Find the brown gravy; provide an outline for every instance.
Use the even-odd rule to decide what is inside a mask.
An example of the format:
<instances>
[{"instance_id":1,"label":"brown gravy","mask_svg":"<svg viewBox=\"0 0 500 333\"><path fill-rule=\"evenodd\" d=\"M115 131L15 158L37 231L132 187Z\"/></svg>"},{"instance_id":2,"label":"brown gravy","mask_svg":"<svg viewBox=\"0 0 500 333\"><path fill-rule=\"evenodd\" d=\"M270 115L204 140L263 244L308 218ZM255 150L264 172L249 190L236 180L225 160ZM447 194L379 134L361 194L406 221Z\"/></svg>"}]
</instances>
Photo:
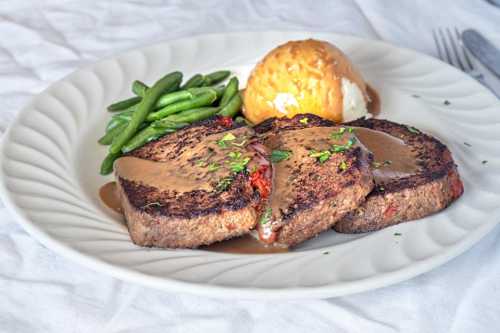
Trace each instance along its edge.
<instances>
[{"instance_id":1,"label":"brown gravy","mask_svg":"<svg viewBox=\"0 0 500 333\"><path fill-rule=\"evenodd\" d=\"M212 191L218 182L231 174L229 168L232 154L239 154L239 160L249 157L252 161L247 165L250 167L255 154L244 147L252 133L251 129L242 127L234 130L208 136L205 140L192 144L181 151L173 158L164 162L160 162L128 156L119 158L114 165L115 173L120 177L165 191L174 189L180 193L196 190ZM220 147L220 140L226 142L227 147ZM224 137L232 140L223 140Z\"/></svg>"},{"instance_id":2,"label":"brown gravy","mask_svg":"<svg viewBox=\"0 0 500 333\"><path fill-rule=\"evenodd\" d=\"M123 214L123 212L117 188L116 182L113 181L105 184L100 188L99 192L99 196L103 204L112 210L120 214Z\"/></svg>"},{"instance_id":3,"label":"brown gravy","mask_svg":"<svg viewBox=\"0 0 500 333\"><path fill-rule=\"evenodd\" d=\"M245 254L259 254L278 253L289 252L288 248L279 246L265 245L260 242L254 237L251 235L246 235L240 237L216 243L212 244L208 246L201 247L200 249L209 251L218 252L232 253Z\"/></svg>"},{"instance_id":4,"label":"brown gravy","mask_svg":"<svg viewBox=\"0 0 500 333\"><path fill-rule=\"evenodd\" d=\"M374 154L374 161L372 165L372 170L376 184L382 184L391 179L405 177L412 175L419 171L415 154L408 145L407 145L400 139L379 131L358 127L354 127L355 134L364 146Z\"/></svg>"},{"instance_id":5,"label":"brown gravy","mask_svg":"<svg viewBox=\"0 0 500 333\"><path fill-rule=\"evenodd\" d=\"M347 131L336 140L331 137L332 133L336 133L341 127L315 127L284 131L277 137L271 137L266 143L271 149L288 150L292 152L287 160L273 164L273 184L270 199L270 207L273 213L272 221L269 225L279 224L279 217L275 215L278 212L285 212L289 209L291 204L298 194L296 192L299 187L295 182L300 180L301 176L296 174L299 167L306 160L314 158L309 156L313 150L318 152L328 150L334 144L341 145L345 145L353 135Z\"/></svg>"},{"instance_id":6,"label":"brown gravy","mask_svg":"<svg viewBox=\"0 0 500 333\"><path fill-rule=\"evenodd\" d=\"M376 90L370 86L366 84L366 90L370 101L369 102L367 106L368 110L369 113L374 117L375 117L380 114L381 110L381 103L380 98Z\"/></svg>"}]
</instances>

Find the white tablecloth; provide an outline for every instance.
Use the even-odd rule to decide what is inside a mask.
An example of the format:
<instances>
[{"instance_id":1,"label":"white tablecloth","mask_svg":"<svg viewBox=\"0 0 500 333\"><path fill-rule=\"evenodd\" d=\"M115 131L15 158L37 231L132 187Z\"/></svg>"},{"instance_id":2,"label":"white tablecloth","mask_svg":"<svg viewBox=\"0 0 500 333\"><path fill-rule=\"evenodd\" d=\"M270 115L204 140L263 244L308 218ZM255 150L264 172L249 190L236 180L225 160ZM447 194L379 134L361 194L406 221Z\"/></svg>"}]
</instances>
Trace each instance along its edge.
<instances>
[{"instance_id":1,"label":"white tablecloth","mask_svg":"<svg viewBox=\"0 0 500 333\"><path fill-rule=\"evenodd\" d=\"M158 332L312 332L500 332L500 227L496 229L468 252L438 269L403 283L382 289L342 298L293 302L266 302L211 299L158 291L123 282L77 265L46 249L20 228L5 208L0 207L0 332ZM132 0L116 1L0 0L0 132L6 128L15 114L32 96L63 76L81 66L123 50L173 38L201 33L248 30L304 30L331 31L381 39L430 54L436 54L431 34L432 27L475 27L495 40L500 32L500 10L481 0L441 1L214 1L146 1Z\"/></svg>"}]
</instances>

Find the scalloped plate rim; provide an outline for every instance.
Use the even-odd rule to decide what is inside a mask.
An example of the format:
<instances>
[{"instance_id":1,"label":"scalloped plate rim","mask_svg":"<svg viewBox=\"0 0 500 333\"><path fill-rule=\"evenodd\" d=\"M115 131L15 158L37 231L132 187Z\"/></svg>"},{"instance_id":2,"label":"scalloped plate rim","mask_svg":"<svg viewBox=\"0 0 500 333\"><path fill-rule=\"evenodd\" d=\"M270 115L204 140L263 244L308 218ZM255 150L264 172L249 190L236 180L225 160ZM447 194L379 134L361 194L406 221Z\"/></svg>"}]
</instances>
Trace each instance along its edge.
<instances>
[{"instance_id":1,"label":"scalloped plate rim","mask_svg":"<svg viewBox=\"0 0 500 333\"><path fill-rule=\"evenodd\" d=\"M19 223L29 234L53 251L82 265L95 271L109 274L117 278L162 290L220 298L226 298L239 297L245 299L296 299L333 297L356 293L379 288L403 281L429 271L453 259L473 246L500 222L500 216L495 216L488 222L477 227L461 240L454 244L446 247L437 254L421 260L416 260L408 266L390 272L380 273L370 277L349 282L343 282L334 284L308 287L260 288L252 287L234 287L181 281L171 278L154 276L118 266L104 261L91 255L85 254L57 239L51 237L40 227L25 217L22 209L15 204L7 188L3 160L6 143L11 136L11 132L24 114L30 111L30 107L38 96L50 90L54 84L64 81L76 73L93 67L103 62L125 56L137 50L141 50L168 44L174 41L218 36L273 33L278 34L294 33L316 35L327 35L339 38L347 38L359 41L367 40L385 47L395 48L409 52L418 57L423 57L453 69L466 79L480 87L482 91L495 98L493 94L472 78L453 67L432 57L407 48L399 47L383 41L366 39L351 35L325 32L299 31L277 31L253 31L203 34L171 39L122 51L79 68L53 83L33 97L16 116L2 137L0 144L0 196L8 210L12 212Z\"/></svg>"}]
</instances>

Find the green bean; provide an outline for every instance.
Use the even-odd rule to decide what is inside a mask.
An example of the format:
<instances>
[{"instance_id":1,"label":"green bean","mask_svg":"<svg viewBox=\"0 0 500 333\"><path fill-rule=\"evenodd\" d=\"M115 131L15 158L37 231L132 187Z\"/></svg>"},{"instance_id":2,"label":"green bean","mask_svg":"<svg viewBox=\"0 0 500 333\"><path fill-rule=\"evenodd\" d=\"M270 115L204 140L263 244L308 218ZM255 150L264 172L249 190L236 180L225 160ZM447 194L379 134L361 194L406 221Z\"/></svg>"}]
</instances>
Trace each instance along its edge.
<instances>
[{"instance_id":1,"label":"green bean","mask_svg":"<svg viewBox=\"0 0 500 333\"><path fill-rule=\"evenodd\" d=\"M106 127L106 132L111 130L117 126L124 123L125 121L125 120L118 118L111 118L111 119L108 123Z\"/></svg>"},{"instance_id":2,"label":"green bean","mask_svg":"<svg viewBox=\"0 0 500 333\"><path fill-rule=\"evenodd\" d=\"M242 100L241 95L237 92L225 106L224 105L218 114L218 115L232 117L234 117L238 112L241 108L242 104Z\"/></svg>"},{"instance_id":3,"label":"green bean","mask_svg":"<svg viewBox=\"0 0 500 333\"><path fill-rule=\"evenodd\" d=\"M156 122L155 123L156 126L160 126L164 122L174 122L191 123L209 118L217 113L221 109L217 107L203 107L195 109L186 110L177 114L171 115L167 117Z\"/></svg>"},{"instance_id":4,"label":"green bean","mask_svg":"<svg viewBox=\"0 0 500 333\"><path fill-rule=\"evenodd\" d=\"M128 122L124 122L116 126L105 133L105 135L98 140L99 143L103 145L110 145L115 137L122 131L123 131L128 124Z\"/></svg>"},{"instance_id":5,"label":"green bean","mask_svg":"<svg viewBox=\"0 0 500 333\"><path fill-rule=\"evenodd\" d=\"M135 80L132 85L132 92L138 96L143 97L144 97L145 93L149 88L146 84L141 81L137 80Z\"/></svg>"},{"instance_id":6,"label":"green bean","mask_svg":"<svg viewBox=\"0 0 500 333\"><path fill-rule=\"evenodd\" d=\"M182 90L170 93L169 93L162 96L157 102L155 108L157 108L158 109L174 103L180 101L192 98L193 94L188 90Z\"/></svg>"},{"instance_id":7,"label":"green bean","mask_svg":"<svg viewBox=\"0 0 500 333\"><path fill-rule=\"evenodd\" d=\"M178 112L191 109L205 106L209 105L215 101L217 97L217 93L215 91L211 91L200 95L198 95L191 99L178 102L167 106L155 112L151 113L147 116L147 120L150 121L158 120Z\"/></svg>"},{"instance_id":8,"label":"green bean","mask_svg":"<svg viewBox=\"0 0 500 333\"><path fill-rule=\"evenodd\" d=\"M132 106L137 104L141 101L142 97L138 96L134 96L136 97L129 98L112 104L107 107L107 110L111 112L120 111L124 110Z\"/></svg>"},{"instance_id":9,"label":"green bean","mask_svg":"<svg viewBox=\"0 0 500 333\"><path fill-rule=\"evenodd\" d=\"M123 111L112 116L112 119L120 119L126 121L130 121L135 111L137 111L134 109L136 108L124 111Z\"/></svg>"},{"instance_id":10,"label":"green bean","mask_svg":"<svg viewBox=\"0 0 500 333\"><path fill-rule=\"evenodd\" d=\"M147 90L145 97L141 101L126 128L114 139L110 149L110 153L115 154L119 153L121 149L127 142L127 141L133 137L152 109L158 100L164 92L179 84L182 79L182 73L178 72L172 72L155 83L151 88Z\"/></svg>"},{"instance_id":11,"label":"green bean","mask_svg":"<svg viewBox=\"0 0 500 333\"><path fill-rule=\"evenodd\" d=\"M222 85L220 86L212 88L216 91L217 95L217 100L221 99L226 89L226 86Z\"/></svg>"},{"instance_id":12,"label":"green bean","mask_svg":"<svg viewBox=\"0 0 500 333\"><path fill-rule=\"evenodd\" d=\"M113 170L113 164L116 159L121 156L121 152L114 154L113 153L109 153L105 158L101 164L100 171L101 175L106 175L112 172Z\"/></svg>"},{"instance_id":13,"label":"green bean","mask_svg":"<svg viewBox=\"0 0 500 333\"><path fill-rule=\"evenodd\" d=\"M122 153L126 153L138 148L151 141L155 140L164 135L168 133L176 132L177 129L164 127L165 128L160 128L149 126L144 129L138 133L127 142L127 144L122 147Z\"/></svg>"},{"instance_id":14,"label":"green bean","mask_svg":"<svg viewBox=\"0 0 500 333\"><path fill-rule=\"evenodd\" d=\"M204 82L204 76L200 74L196 74L190 78L185 84L181 86L182 91L183 90L196 87L200 87Z\"/></svg>"},{"instance_id":15,"label":"green bean","mask_svg":"<svg viewBox=\"0 0 500 333\"><path fill-rule=\"evenodd\" d=\"M152 122L150 126L156 128L164 128L179 129L189 125L189 123L185 122L175 122L163 120L159 120L161 121Z\"/></svg>"},{"instance_id":16,"label":"green bean","mask_svg":"<svg viewBox=\"0 0 500 333\"><path fill-rule=\"evenodd\" d=\"M239 83L237 78L236 77L232 77L227 85L219 105L222 107L226 105L231 99L234 95L238 93L238 87Z\"/></svg>"},{"instance_id":17,"label":"green bean","mask_svg":"<svg viewBox=\"0 0 500 333\"><path fill-rule=\"evenodd\" d=\"M231 72L227 70L223 70L219 71L213 72L205 76L204 79L203 86L209 86L214 85L223 81L231 74Z\"/></svg>"}]
</instances>

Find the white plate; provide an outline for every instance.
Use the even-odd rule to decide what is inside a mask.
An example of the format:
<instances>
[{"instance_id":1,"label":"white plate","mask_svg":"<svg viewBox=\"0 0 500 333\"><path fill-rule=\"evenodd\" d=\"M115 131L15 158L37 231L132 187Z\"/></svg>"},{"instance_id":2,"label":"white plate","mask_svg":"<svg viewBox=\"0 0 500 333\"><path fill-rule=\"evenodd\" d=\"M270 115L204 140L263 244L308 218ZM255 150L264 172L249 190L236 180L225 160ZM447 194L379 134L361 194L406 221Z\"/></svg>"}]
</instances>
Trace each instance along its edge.
<instances>
[{"instance_id":1,"label":"white plate","mask_svg":"<svg viewBox=\"0 0 500 333\"><path fill-rule=\"evenodd\" d=\"M498 101L484 88L465 74L430 57L382 43L334 34L287 32L264 32L208 35L172 41L137 50L109 59L75 72L37 96L18 116L4 137L1 149L1 192L3 200L26 230L51 249L84 265L119 278L166 290L222 297L267 298L321 298L348 294L385 286L423 273L449 260L469 248L500 221L500 110ZM131 243L125 225L99 203L97 188L110 179L99 176L98 169L106 149L96 143L110 115L104 109L110 102L129 96L131 82L136 79L152 82L166 72L179 69L187 75L225 68L233 69L244 81L254 63L273 47L288 40L311 37L332 41L344 50L359 67L369 83L379 91L384 109L380 117L412 125L439 138L451 149L465 185L465 195L445 211L421 220L358 236L349 236L328 232L289 253L261 255L240 255L208 252L199 250L167 250L139 248Z\"/></svg>"}]
</instances>

